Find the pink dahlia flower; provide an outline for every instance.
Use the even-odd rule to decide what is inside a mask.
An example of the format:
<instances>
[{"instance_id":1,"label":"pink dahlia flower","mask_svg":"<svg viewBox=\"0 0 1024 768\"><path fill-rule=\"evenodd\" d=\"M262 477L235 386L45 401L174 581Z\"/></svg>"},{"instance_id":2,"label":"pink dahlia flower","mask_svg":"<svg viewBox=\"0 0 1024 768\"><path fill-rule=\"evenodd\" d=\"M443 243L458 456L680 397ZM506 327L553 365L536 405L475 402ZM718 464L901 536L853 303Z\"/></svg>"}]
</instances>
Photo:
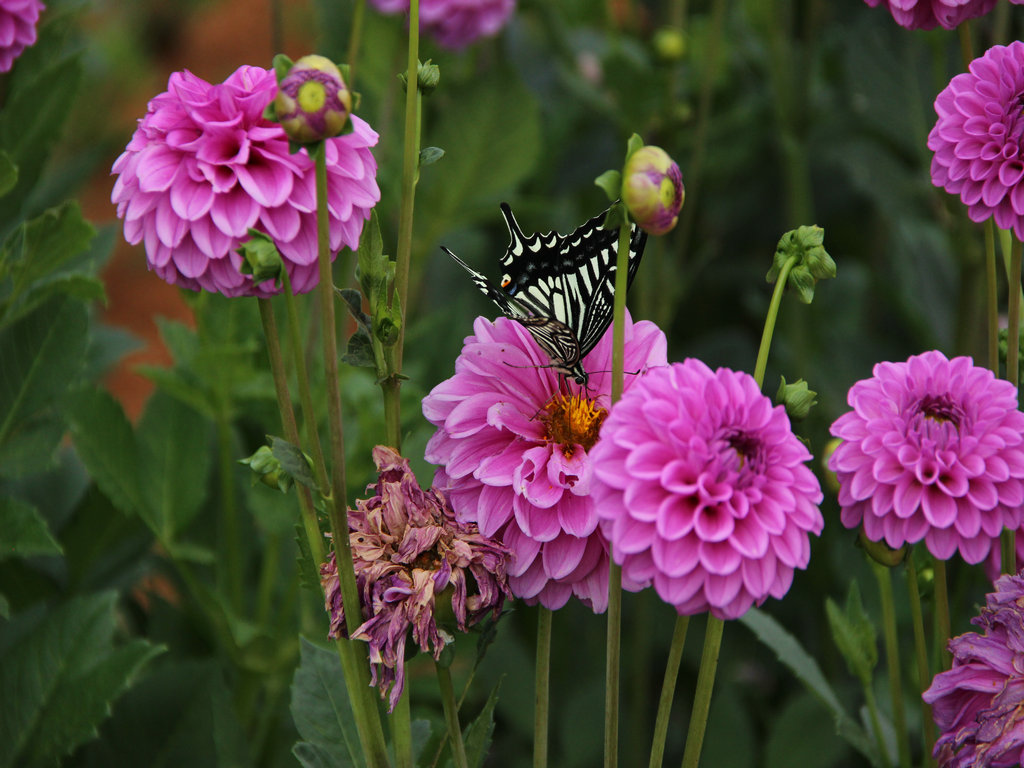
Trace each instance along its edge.
<instances>
[{"instance_id":1,"label":"pink dahlia flower","mask_svg":"<svg viewBox=\"0 0 1024 768\"><path fill-rule=\"evenodd\" d=\"M1013 229L1018 238L1024 238L1024 119L1020 94L1024 91L1024 42L1017 41L1008 46L995 46L969 64L969 71L956 76L934 101L938 118L928 137L928 147L934 152L931 167L932 182L950 193L959 195L973 221L981 222L993 217L1000 228Z\"/></svg>"},{"instance_id":2,"label":"pink dahlia flower","mask_svg":"<svg viewBox=\"0 0 1024 768\"><path fill-rule=\"evenodd\" d=\"M948 360L941 352L931 351L910 358L904 363L878 363L871 378L857 382L849 391L848 402L853 410L836 419L830 433L842 440L830 458L828 467L837 473L842 524L851 529L860 526L871 541L884 541L894 549L923 539L932 555L945 561L958 551L968 563L978 563L988 554L992 541L1006 527L1019 525L1024 493L1024 416L1017 408L1017 389L964 356Z\"/></svg>"},{"instance_id":3,"label":"pink dahlia flower","mask_svg":"<svg viewBox=\"0 0 1024 768\"><path fill-rule=\"evenodd\" d=\"M0 72L10 71L14 62L26 48L34 44L37 38L36 26L41 12L46 8L39 0L0 0Z\"/></svg>"},{"instance_id":4,"label":"pink dahlia flower","mask_svg":"<svg viewBox=\"0 0 1024 768\"><path fill-rule=\"evenodd\" d=\"M427 445L426 459L439 466L434 483L448 492L458 518L478 523L482 534L497 538L514 553L509 569L509 584L515 596L551 609L560 608L574 594L598 613L607 607L608 554L606 541L599 528L596 506L590 495L593 467L590 453L610 404L612 328L582 362L589 374L589 388L558 378L547 357L523 325L502 317L493 322L478 317L455 365L455 375L434 388L422 403L425 417L439 428ZM632 372L666 364L666 337L652 322L633 322L627 318L625 329L625 371ZM626 392L641 379L636 375L625 376Z\"/></svg>"},{"instance_id":5,"label":"pink dahlia flower","mask_svg":"<svg viewBox=\"0 0 1024 768\"><path fill-rule=\"evenodd\" d=\"M978 766L1001 768L1024 765L1024 617L1024 576L1003 576L995 582L996 591L987 595L987 604L972 622L983 629L984 634L968 633L949 640L949 649L953 655L952 668L936 675L922 698L933 707L933 717L941 733L935 745L934 753L944 768L971 768Z\"/></svg>"},{"instance_id":6,"label":"pink dahlia flower","mask_svg":"<svg viewBox=\"0 0 1024 768\"><path fill-rule=\"evenodd\" d=\"M389 711L396 705L404 686L405 645L409 631L419 648L439 659L444 647L454 639L437 625L437 600L449 600L458 630L464 632L488 613L498 616L508 591L506 580L507 549L479 533L475 525L459 522L442 494L438 490L422 491L406 460L389 447L377 446L372 454L379 473L378 483L367 488L374 496L360 501L348 514L353 562L365 620L352 637L369 643L373 685L379 685L382 698L389 694ZM320 570L327 610L331 618L329 635L334 638L346 636L345 614L334 552Z\"/></svg>"},{"instance_id":7,"label":"pink dahlia flower","mask_svg":"<svg viewBox=\"0 0 1024 768\"><path fill-rule=\"evenodd\" d=\"M451 49L461 49L481 38L495 35L507 21L515 9L516 0L421 0L419 4L420 29L444 47ZM407 13L409 9L409 0L370 0L381 13Z\"/></svg>"},{"instance_id":8,"label":"pink dahlia flower","mask_svg":"<svg viewBox=\"0 0 1024 768\"><path fill-rule=\"evenodd\" d=\"M888 9L897 23L906 29L932 29L937 26L950 30L967 20L981 16L989 12L996 4L996 0L865 0L870 7L882 5ZM1012 3L1020 0L1011 0Z\"/></svg>"},{"instance_id":9,"label":"pink dahlia flower","mask_svg":"<svg viewBox=\"0 0 1024 768\"><path fill-rule=\"evenodd\" d=\"M697 359L650 371L621 397L602 427L600 440L592 453L595 475L593 496L616 562L622 566L623 579L654 586L659 595L683 616L708 611L723 619L736 618L771 595L780 599L790 588L795 568L806 568L810 555L809 532L820 534L824 523L818 507L823 495L817 479L804 462L812 457L792 431L783 405L774 407L750 375L722 368L713 371Z\"/></svg>"},{"instance_id":10,"label":"pink dahlia flower","mask_svg":"<svg viewBox=\"0 0 1024 768\"><path fill-rule=\"evenodd\" d=\"M219 86L210 84L187 71L170 75L168 90L152 100L133 137L111 170L118 175L112 194L128 243L144 241L149 265L163 280L193 290L209 290L229 296L266 296L278 292L272 280L256 284L238 270L243 258L234 251L248 238L249 227L263 231L275 241L296 292L310 291L318 282L314 164L304 150L291 155L283 127L265 120L262 112L278 91L274 72L244 65ZM364 221L380 196L375 177L376 162L369 148L376 144L378 136L364 121L352 116L353 132L325 142L328 173L329 239L332 253L344 246L356 249Z\"/></svg>"}]
</instances>

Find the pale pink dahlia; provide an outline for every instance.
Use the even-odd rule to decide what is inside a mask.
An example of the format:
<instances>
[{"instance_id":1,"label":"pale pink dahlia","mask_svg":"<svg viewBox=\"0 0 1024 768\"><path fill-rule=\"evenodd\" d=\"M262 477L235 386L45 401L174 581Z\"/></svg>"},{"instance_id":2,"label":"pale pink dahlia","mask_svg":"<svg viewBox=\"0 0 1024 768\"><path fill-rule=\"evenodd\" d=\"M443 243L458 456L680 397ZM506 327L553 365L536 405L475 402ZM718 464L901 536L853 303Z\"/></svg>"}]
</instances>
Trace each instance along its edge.
<instances>
[{"instance_id":1,"label":"pale pink dahlia","mask_svg":"<svg viewBox=\"0 0 1024 768\"><path fill-rule=\"evenodd\" d=\"M480 38L495 35L504 25L515 9L516 0L419 0L420 29L444 47L451 49L462 49ZM385 13L408 13L410 0L370 0L378 11Z\"/></svg>"},{"instance_id":2,"label":"pale pink dahlia","mask_svg":"<svg viewBox=\"0 0 1024 768\"><path fill-rule=\"evenodd\" d=\"M851 529L861 526L869 540L885 542L894 549L923 539L932 555L945 561L958 551L968 563L977 563L986 557L992 542L1006 526L1019 526L1024 490L1024 415L1018 410L1016 388L962 356L949 360L941 352L931 351L910 358L904 363L878 363L872 378L856 382L847 395L852 410L836 419L830 432L842 441L829 459L829 467L838 474L842 524Z\"/></svg>"},{"instance_id":3,"label":"pale pink dahlia","mask_svg":"<svg viewBox=\"0 0 1024 768\"><path fill-rule=\"evenodd\" d=\"M118 175L112 194L129 243L144 242L150 268L167 282L194 290L209 290L229 296L251 295L266 296L279 291L272 280L253 285L252 278L239 273L241 258L234 250L249 237L248 228L262 230L276 242L296 292L310 291L318 282L314 166L305 149L292 155L282 127L263 118L263 111L278 91L274 72L243 65L222 84L212 85L187 71L170 75L168 90L153 99L124 153L115 161L112 171ZM375 177L376 162L369 148L376 144L378 136L364 121L352 116L352 133L326 141L331 252L336 253L343 245L356 249L364 221L380 196Z\"/></svg>"},{"instance_id":4,"label":"pale pink dahlia","mask_svg":"<svg viewBox=\"0 0 1024 768\"><path fill-rule=\"evenodd\" d=\"M934 719L941 733L935 745L934 753L943 768L1006 768L1023 765L1024 756L1024 577L1005 575L995 582L996 591L987 595L986 605L972 622L983 629L984 634L968 633L949 640L949 649L953 655L952 668L936 675L923 697L932 706Z\"/></svg>"},{"instance_id":5,"label":"pale pink dahlia","mask_svg":"<svg viewBox=\"0 0 1024 768\"><path fill-rule=\"evenodd\" d=\"M372 454L380 476L377 483L366 488L374 494L348 511L351 549L364 621L352 637L369 643L372 680L393 709L404 688L405 645L411 630L414 643L437 659L453 637L438 625L438 600L449 602L456 626L462 633L489 613L497 617L508 593L506 578L507 549L479 533L475 525L459 522L441 492L421 490L407 460L387 446L376 446ZM345 614L334 552L320 570L327 611L331 618L329 635L334 638L346 636Z\"/></svg>"},{"instance_id":6,"label":"pale pink dahlia","mask_svg":"<svg viewBox=\"0 0 1024 768\"><path fill-rule=\"evenodd\" d=\"M40 0L0 0L0 72L8 72L12 67L14 62L26 48L34 44L37 38L36 26L41 12L46 8Z\"/></svg>"},{"instance_id":7,"label":"pale pink dahlia","mask_svg":"<svg viewBox=\"0 0 1024 768\"><path fill-rule=\"evenodd\" d=\"M938 118L928 137L928 146L934 153L931 166L932 182L950 193L959 195L973 221L981 222L993 217L998 226L1005 229L1012 228L1019 239L1024 237L1024 103L1024 42L1017 41L1007 46L995 46L969 64L969 71L956 76L934 101Z\"/></svg>"},{"instance_id":8,"label":"pale pink dahlia","mask_svg":"<svg viewBox=\"0 0 1024 768\"><path fill-rule=\"evenodd\" d=\"M774 407L749 374L721 368L714 372L699 360L691 359L646 373L613 408L592 454L595 474L593 496L616 562L622 566L623 579L654 586L659 595L683 616L708 611L723 619L736 618L771 595L780 599L790 588L795 568L806 568L810 557L809 532L820 534L824 522L817 506L823 497L818 480L804 463L812 457L792 431L783 405Z\"/></svg>"},{"instance_id":9,"label":"pale pink dahlia","mask_svg":"<svg viewBox=\"0 0 1024 768\"><path fill-rule=\"evenodd\" d=\"M560 382L547 357L524 326L503 317L493 322L478 317L455 365L455 375L437 386L423 401L423 413L439 429L427 444L426 459L439 466L434 484L448 492L458 518L478 523L482 534L497 538L514 553L509 569L511 591L519 598L553 609L560 608L574 594L598 613L607 606L608 553L606 541L599 528L596 507L590 493L593 470L590 454L610 404L612 328L582 361L590 379L587 389L570 380ZM633 322L627 318L625 328L625 370L630 373L666 364L666 337L652 322ZM635 375L625 375L626 392L641 379Z\"/></svg>"},{"instance_id":10,"label":"pale pink dahlia","mask_svg":"<svg viewBox=\"0 0 1024 768\"><path fill-rule=\"evenodd\" d=\"M888 9L897 23L907 29L932 29L938 25L946 29L953 29L963 22L987 14L996 4L996 0L865 0L870 7L882 5ZM1021 0L1011 0L1012 3Z\"/></svg>"}]
</instances>

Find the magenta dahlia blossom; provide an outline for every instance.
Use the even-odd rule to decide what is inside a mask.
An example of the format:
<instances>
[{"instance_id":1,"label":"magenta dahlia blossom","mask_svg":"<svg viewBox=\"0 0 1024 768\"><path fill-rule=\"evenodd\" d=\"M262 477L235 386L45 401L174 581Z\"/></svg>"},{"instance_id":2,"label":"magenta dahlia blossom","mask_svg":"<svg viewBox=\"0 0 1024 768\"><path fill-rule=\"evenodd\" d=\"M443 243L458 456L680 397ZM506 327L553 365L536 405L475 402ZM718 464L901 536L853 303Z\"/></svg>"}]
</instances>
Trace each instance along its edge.
<instances>
[{"instance_id":1,"label":"magenta dahlia blossom","mask_svg":"<svg viewBox=\"0 0 1024 768\"><path fill-rule=\"evenodd\" d=\"M292 155L282 127L263 118L263 111L278 91L274 72L243 65L222 84L212 85L187 71L171 74L167 91L153 98L133 137L111 170L118 175L112 194L128 243L144 241L149 267L167 282L193 290L207 290L230 296L268 296L281 290L271 281L255 284L238 270L243 258L234 251L248 238L249 227L263 231L273 239L282 256L295 292L310 291L318 282L315 177L314 164L304 149ZM364 121L352 116L353 132L325 142L328 177L329 237L331 251L357 247L364 222L380 196L376 180L376 162L369 148L376 144L378 136Z\"/></svg>"},{"instance_id":2,"label":"magenta dahlia blossom","mask_svg":"<svg viewBox=\"0 0 1024 768\"><path fill-rule=\"evenodd\" d=\"M0 72L10 71L14 62L26 48L34 44L37 38L37 24L40 14L45 8L44 4L38 0L0 0Z\"/></svg>"},{"instance_id":3,"label":"magenta dahlia blossom","mask_svg":"<svg viewBox=\"0 0 1024 768\"><path fill-rule=\"evenodd\" d=\"M888 9L897 23L906 29L932 29L939 25L948 30L956 27L964 21L981 16L989 12L996 4L996 0L865 0L870 7L882 5ZM1011 0L1012 3L1020 0Z\"/></svg>"},{"instance_id":4,"label":"magenta dahlia blossom","mask_svg":"<svg viewBox=\"0 0 1024 768\"><path fill-rule=\"evenodd\" d=\"M592 454L595 476L592 493L602 525L625 580L653 585L660 596L683 616L708 611L723 619L736 618L771 595L780 599L790 588L795 568L806 568L810 554L808 532L820 534L824 522L817 506L823 498L819 482L805 463L812 456L791 430L784 406L773 406L749 374L721 368L714 372L699 360L691 359L646 373L611 410Z\"/></svg>"},{"instance_id":5,"label":"magenta dahlia blossom","mask_svg":"<svg viewBox=\"0 0 1024 768\"><path fill-rule=\"evenodd\" d=\"M969 71L956 76L934 101L938 118L928 137L928 146L934 153L931 166L933 184L959 196L968 209L968 215L973 221L981 222L993 217L1000 228L1013 229L1018 238L1024 238L1024 125L1021 96L1024 91L1024 42L1017 41L1007 46L995 46L969 64Z\"/></svg>"},{"instance_id":6,"label":"magenta dahlia blossom","mask_svg":"<svg viewBox=\"0 0 1024 768\"><path fill-rule=\"evenodd\" d=\"M372 453L380 478L366 489L374 494L349 511L350 543L364 621L352 637L369 643L372 680L393 709L404 688L405 647L409 632L420 649L439 659L443 650L454 638L438 625L438 600L449 602L456 626L462 633L489 613L497 617L508 593L506 578L507 549L480 534L476 526L458 521L443 494L436 490L422 491L406 459L387 446L377 446ZM346 636L345 614L334 552L320 570L327 611L331 616L329 636L336 638Z\"/></svg>"},{"instance_id":7,"label":"magenta dahlia blossom","mask_svg":"<svg viewBox=\"0 0 1024 768\"><path fill-rule=\"evenodd\" d=\"M461 49L481 38L495 35L502 28L514 11L516 0L419 0L420 29L443 47L451 49ZM409 12L409 0L370 0L379 12L392 14Z\"/></svg>"},{"instance_id":8,"label":"magenta dahlia blossom","mask_svg":"<svg viewBox=\"0 0 1024 768\"><path fill-rule=\"evenodd\" d=\"M1024 624L1024 576L1003 576L995 582L996 591L987 595L986 605L972 622L983 629L984 634L968 633L949 640L949 649L953 655L952 669L938 673L922 698L933 707L933 717L941 733L935 745L934 753L944 768L972 768L976 766L1007 768L1024 764Z\"/></svg>"},{"instance_id":9,"label":"magenta dahlia blossom","mask_svg":"<svg viewBox=\"0 0 1024 768\"><path fill-rule=\"evenodd\" d=\"M948 360L941 352L931 351L910 358L904 363L878 363L871 378L857 382L849 391L848 402L853 410L836 419L830 433L842 440L829 460L829 468L837 473L842 523L849 528L863 527L864 534L872 541L883 541L894 549L923 539L932 555L945 561L958 551L968 563L977 563L986 557L992 542L1006 526L1019 526L1024 493L1024 414L1018 410L1016 388L963 356Z\"/></svg>"},{"instance_id":10,"label":"magenta dahlia blossom","mask_svg":"<svg viewBox=\"0 0 1024 768\"><path fill-rule=\"evenodd\" d=\"M434 484L447 491L459 519L477 522L483 535L495 537L513 552L508 578L513 594L531 604L538 602L550 609L560 608L574 594L598 613L607 606L608 553L606 541L598 526L597 510L590 493L593 470L590 454L610 404L612 328L582 362L590 377L587 389L570 380L560 382L547 357L524 326L503 317L493 322L478 317L455 365L455 375L434 388L423 402L423 413L439 429L427 444L426 459L439 466ZM625 370L631 373L666 364L666 337L652 322L633 322L627 317L625 328ZM625 375L626 392L642 377Z\"/></svg>"}]
</instances>

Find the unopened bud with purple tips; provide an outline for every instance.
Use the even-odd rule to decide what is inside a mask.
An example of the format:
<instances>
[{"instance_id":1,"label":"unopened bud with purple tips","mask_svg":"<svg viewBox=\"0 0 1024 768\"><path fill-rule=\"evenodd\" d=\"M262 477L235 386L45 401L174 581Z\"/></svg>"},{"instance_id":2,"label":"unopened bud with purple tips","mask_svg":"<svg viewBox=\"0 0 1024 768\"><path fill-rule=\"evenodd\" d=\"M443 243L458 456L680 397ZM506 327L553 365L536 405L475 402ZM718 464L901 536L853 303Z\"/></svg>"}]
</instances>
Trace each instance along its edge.
<instances>
[{"instance_id":1,"label":"unopened bud with purple tips","mask_svg":"<svg viewBox=\"0 0 1024 768\"><path fill-rule=\"evenodd\" d=\"M679 167L663 149L649 145L635 150L627 160L623 173L621 197L634 221L648 233L656 235L665 234L675 226L685 197L685 191Z\"/></svg>"},{"instance_id":2,"label":"unopened bud with purple tips","mask_svg":"<svg viewBox=\"0 0 1024 768\"><path fill-rule=\"evenodd\" d=\"M339 135L345 128L352 106L352 97L337 66L324 56L308 55L299 59L279 82L279 88L274 103L277 118L283 127L289 139L300 144L308 144Z\"/></svg>"}]
</instances>

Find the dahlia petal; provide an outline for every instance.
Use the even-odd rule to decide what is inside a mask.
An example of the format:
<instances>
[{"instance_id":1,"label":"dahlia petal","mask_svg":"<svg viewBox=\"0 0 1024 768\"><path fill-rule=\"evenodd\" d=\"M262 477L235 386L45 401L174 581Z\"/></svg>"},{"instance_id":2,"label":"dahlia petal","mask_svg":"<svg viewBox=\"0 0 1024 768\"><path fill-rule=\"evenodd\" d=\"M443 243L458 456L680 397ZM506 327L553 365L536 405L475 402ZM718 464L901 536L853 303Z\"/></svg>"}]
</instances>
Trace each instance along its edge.
<instances>
[{"instance_id":1,"label":"dahlia petal","mask_svg":"<svg viewBox=\"0 0 1024 768\"><path fill-rule=\"evenodd\" d=\"M586 549L587 539L562 535L548 542L543 546L542 555L543 566L550 579L558 580L565 577L574 571L582 559Z\"/></svg>"}]
</instances>

